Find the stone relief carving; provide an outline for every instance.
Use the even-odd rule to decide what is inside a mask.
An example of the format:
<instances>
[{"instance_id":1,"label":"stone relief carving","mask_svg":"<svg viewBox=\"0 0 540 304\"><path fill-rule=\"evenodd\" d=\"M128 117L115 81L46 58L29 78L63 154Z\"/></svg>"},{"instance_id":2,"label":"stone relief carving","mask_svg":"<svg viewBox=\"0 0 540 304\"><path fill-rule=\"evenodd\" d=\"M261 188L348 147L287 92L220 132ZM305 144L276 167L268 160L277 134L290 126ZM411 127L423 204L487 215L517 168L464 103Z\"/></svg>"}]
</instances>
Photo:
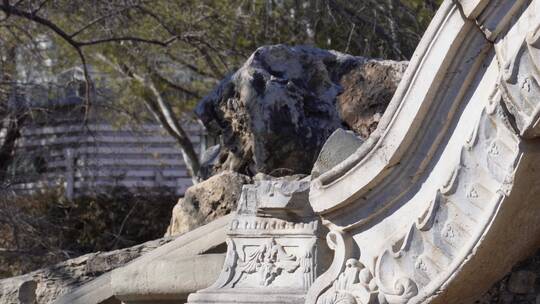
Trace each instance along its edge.
<instances>
[{"instance_id":1,"label":"stone relief carving","mask_svg":"<svg viewBox=\"0 0 540 304\"><path fill-rule=\"evenodd\" d=\"M386 304L384 303L392 304L407 303L408 300L417 295L418 291L416 284L411 279L405 278L396 279L391 285L387 286L379 279L373 276L370 270L357 259L352 258L346 261L345 269L334 282L330 288L318 299L317 304L334 304L338 303L347 304L373 304L377 303Z\"/></svg>"},{"instance_id":2,"label":"stone relief carving","mask_svg":"<svg viewBox=\"0 0 540 304\"><path fill-rule=\"evenodd\" d=\"M495 244L491 229L496 229L509 240L513 234L505 234L504 223L508 218L500 220L500 213L519 214L515 206L523 204L515 190L516 178L525 170L522 163L531 152L522 139L540 137L540 24L538 20L540 1L464 1L471 13L464 15L456 1L446 1L433 29L428 32L407 82L398 93L400 99L381 129L367 146L361 147L347 159L313 181L309 198L312 206L330 230L327 236L328 246L335 251L332 263L325 273L313 280L317 273L314 269L317 246L298 238L305 234L316 235L315 221L303 219L302 202L307 192L303 184L294 185L288 193L281 184L265 184L246 192L245 200L239 204L239 215L231 224L229 249L236 251L228 255L235 260L227 263L223 276L228 278L220 288L256 287L262 290L285 286L283 279L286 275L305 273L310 275L301 280L307 294L299 293L298 303L315 304L384 304L426 303L446 292L446 288L465 267L469 267L463 276L474 277L475 266L470 261L481 251L483 261L489 261L489 252L480 246L487 240ZM283 235L294 236L295 241L289 244ZM467 290L472 293L469 286L460 286L456 290ZM427 86L419 84L418 79L429 81ZM265 241L254 242L253 234Z\"/></svg>"},{"instance_id":3,"label":"stone relief carving","mask_svg":"<svg viewBox=\"0 0 540 304\"><path fill-rule=\"evenodd\" d=\"M504 189L498 186L511 182L513 163L518 156L516 136L511 134L511 129L499 102L483 112L480 119L470 136L464 143L458 166L451 173L444 184L436 192L425 210L420 213L404 234L396 239L377 258L373 275L358 259L347 259L345 267L333 282L330 288L318 298L317 304L350 303L364 304L369 303L406 303L418 294L419 289L428 285L444 270L459 262L460 250L477 241L471 224L481 221L489 221L493 210L502 200L496 189ZM490 151L496 149L497 153L483 154L486 149ZM432 256L443 256L436 261Z\"/></svg>"},{"instance_id":4,"label":"stone relief carving","mask_svg":"<svg viewBox=\"0 0 540 304\"><path fill-rule=\"evenodd\" d=\"M308 232L312 232L317 230L319 222L315 220L314 221L298 222L292 222L285 220L273 218L251 218L239 217L232 220L230 226L230 232L238 231L242 231L251 230L255 232L273 231L277 229L285 231L293 231L297 233Z\"/></svg>"},{"instance_id":5,"label":"stone relief carving","mask_svg":"<svg viewBox=\"0 0 540 304\"><path fill-rule=\"evenodd\" d=\"M407 303L408 300L417 295L418 288L415 282L411 279L403 276L404 274L395 269L391 270L387 268L392 267L383 256L388 252L384 252L380 260L386 262L382 263L377 263L375 276L359 259L353 258L349 258L345 261L341 271L331 283L330 287L317 298L316 304L369 304L384 303L392 304ZM335 232L330 233L335 235L330 237L328 241L336 246L343 247L337 243L343 242L343 238L342 234ZM331 239L337 236L342 240L337 241ZM341 254L339 260L344 260ZM309 297L306 303L310 303Z\"/></svg>"},{"instance_id":6,"label":"stone relief carving","mask_svg":"<svg viewBox=\"0 0 540 304\"><path fill-rule=\"evenodd\" d=\"M239 272L249 274L258 273L260 277L259 285L264 286L269 286L274 280L278 276L284 271L291 273L295 272L300 266L301 259L292 254L287 254L284 248L280 244L276 243L275 239L271 238L267 243L261 245L253 252L248 255L245 261L239 262ZM310 271L309 266L307 271Z\"/></svg>"},{"instance_id":7,"label":"stone relief carving","mask_svg":"<svg viewBox=\"0 0 540 304\"><path fill-rule=\"evenodd\" d=\"M493 212L501 201L500 189L505 189L504 185L511 182L513 166L511 166L518 157L517 140L511 133L500 104L493 108L492 112L485 111L470 138L466 141L462 150L460 163L452 172L444 185L436 193L427 208L411 226L407 233L381 255L376 265L376 277L384 277L388 272L416 279L406 279L398 289L403 290L410 287L410 292L404 292L411 297L416 295L417 288L427 286L444 270L459 262L460 255L469 251L461 251L478 240L472 224L485 221L489 222ZM396 269L388 269L385 264L391 265L396 262L401 266ZM442 255L446 257L435 260L432 257ZM494 150L498 153L488 152ZM483 153L487 149L487 155Z\"/></svg>"},{"instance_id":8,"label":"stone relief carving","mask_svg":"<svg viewBox=\"0 0 540 304\"><path fill-rule=\"evenodd\" d=\"M517 43L511 38L506 38L496 45L497 58L501 67L501 75L500 86L502 97L510 112L514 115L516 126L519 132L526 137L532 137L540 135L540 128L538 128L538 122L540 118L540 111L538 99L540 95L540 24L529 24L529 30L519 45L519 48L513 49L509 44Z\"/></svg>"},{"instance_id":9,"label":"stone relief carving","mask_svg":"<svg viewBox=\"0 0 540 304\"><path fill-rule=\"evenodd\" d=\"M222 288L233 279L238 260L238 257L235 244L231 238L227 238L226 241L227 247L227 251L225 261L221 272L217 280L208 289L217 289Z\"/></svg>"},{"instance_id":10,"label":"stone relief carving","mask_svg":"<svg viewBox=\"0 0 540 304\"><path fill-rule=\"evenodd\" d=\"M412 220L407 224L403 219L391 234L372 233L372 237L386 238L381 254L368 249L368 256L356 259L336 250L335 260L345 261L340 271L316 280L314 286L325 283L327 289L319 287L319 297L311 296L306 303L419 303L435 296L434 292L449 281L464 265L488 232L500 209L515 193L515 178L523 153L520 136L531 138L540 136L540 24L538 20L540 1L524 1L519 4L495 1L493 5L484 5L489 13L481 16L482 21L474 20L480 29L484 21L497 30L498 40L483 42L482 51L486 55L483 65L475 64L470 75L483 75L482 68L488 69L485 83L481 84L481 90L492 90L491 94L468 95L465 100L476 113L463 120L466 110L457 113L454 119L461 127L441 128L440 133L470 130L470 136L453 145L459 149L457 153L449 153L454 159L447 158L441 176L429 188L419 183L418 189L402 187L401 196L411 190L407 203L414 201L417 211L409 210L406 214ZM369 185L359 191L358 195L340 199L327 205L325 201L337 190L340 184L346 185L347 178L317 181L312 188L312 197L329 227L349 233L360 251L369 245L369 237L362 234L371 229L404 205L393 208L391 204L400 200L384 194L395 176L400 176L400 171L394 175L383 171L380 179L361 181L362 185ZM370 160L376 166L380 160L386 161L392 157L384 153L385 147L381 145L380 152L375 150L359 164L369 169ZM410 162L406 153L401 159L390 161L386 172ZM360 269L371 270L372 281L361 282L357 274ZM422 138L427 143L438 142L442 135ZM462 94L445 102L455 102L457 110ZM345 220L348 212L357 212L362 215ZM414 150L430 157L427 147ZM385 185L380 195L374 194L378 185ZM468 89L467 79L455 78L466 83L457 85ZM373 210L381 210L379 217L368 213ZM428 185L431 172L427 173L423 183ZM350 168L346 175L353 176L355 168ZM421 171L414 168L410 173L421 175ZM359 297L363 292L377 297ZM480 81L471 84L480 87ZM379 228L379 232L392 229ZM342 282L355 282L344 286ZM516 27L517 19L522 23ZM343 166L336 167L343 172ZM503 15L507 8L508 16Z\"/></svg>"},{"instance_id":11,"label":"stone relief carving","mask_svg":"<svg viewBox=\"0 0 540 304\"><path fill-rule=\"evenodd\" d=\"M329 290L328 290L318 299L317 304L331 304L340 303L355 304L359 303L368 304L373 303L377 296L378 288L371 272L359 261L357 259L351 258L346 261L345 269L334 282Z\"/></svg>"},{"instance_id":12,"label":"stone relief carving","mask_svg":"<svg viewBox=\"0 0 540 304\"><path fill-rule=\"evenodd\" d=\"M315 249L315 243L308 244L307 248L302 248L296 245L288 246L301 254L288 253L286 248L277 242L275 238L270 238L259 245L255 245L260 242L246 242L241 246L237 246L235 241L231 239L227 240L228 248L227 257L221 275L218 279L210 288L232 288L244 286L248 286L271 287L276 278L285 274L302 274L299 276L295 276L295 279L301 278L302 282L294 282L306 289L310 286L315 274L312 273L314 265L313 256L313 252ZM255 279L251 279L252 274ZM245 280L250 282L243 282Z\"/></svg>"}]
</instances>

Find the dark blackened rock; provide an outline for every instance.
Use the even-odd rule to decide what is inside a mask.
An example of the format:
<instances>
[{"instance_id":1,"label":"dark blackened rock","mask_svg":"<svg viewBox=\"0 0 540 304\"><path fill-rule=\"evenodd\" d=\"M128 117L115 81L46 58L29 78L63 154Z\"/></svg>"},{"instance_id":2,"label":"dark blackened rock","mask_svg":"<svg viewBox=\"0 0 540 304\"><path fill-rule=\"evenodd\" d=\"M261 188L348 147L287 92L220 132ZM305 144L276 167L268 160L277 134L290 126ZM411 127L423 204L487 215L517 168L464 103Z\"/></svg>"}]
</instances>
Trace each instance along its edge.
<instances>
[{"instance_id":1,"label":"dark blackened rock","mask_svg":"<svg viewBox=\"0 0 540 304\"><path fill-rule=\"evenodd\" d=\"M354 117L363 113L352 113L367 107L366 115L376 116L368 122L371 128L385 109L400 79L406 63L397 63L398 68L385 68L393 62L367 59L306 46L294 47L276 45L259 48L238 71L223 80L215 90L201 101L197 107L196 112L211 136L220 137L221 151L211 170L205 170L207 176L225 170L230 170L251 176L261 173L277 176L297 174L309 174L326 139L338 128L355 129L360 124ZM385 79L384 88L376 89L378 80ZM369 77L369 81L359 81L354 75ZM343 83L353 86L365 86L358 88L348 88ZM380 71L386 75L374 75L374 71ZM372 97L380 98L382 100L365 100ZM340 93L348 93L344 98L340 98ZM351 94L359 94L360 98L356 98ZM380 104L375 109L371 104ZM384 68L376 69L380 63ZM378 93L369 93L375 89ZM371 69L364 69L368 64Z\"/></svg>"}]
</instances>

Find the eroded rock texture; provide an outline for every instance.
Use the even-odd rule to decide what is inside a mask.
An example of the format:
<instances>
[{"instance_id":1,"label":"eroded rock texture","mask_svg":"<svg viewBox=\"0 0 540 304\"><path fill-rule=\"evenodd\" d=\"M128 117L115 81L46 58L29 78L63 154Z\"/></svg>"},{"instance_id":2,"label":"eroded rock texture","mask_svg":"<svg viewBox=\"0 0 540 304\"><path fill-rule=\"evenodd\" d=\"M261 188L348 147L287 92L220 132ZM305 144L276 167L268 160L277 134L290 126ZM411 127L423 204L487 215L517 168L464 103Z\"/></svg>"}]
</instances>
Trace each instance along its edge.
<instances>
[{"instance_id":1,"label":"eroded rock texture","mask_svg":"<svg viewBox=\"0 0 540 304\"><path fill-rule=\"evenodd\" d=\"M224 170L231 170L251 176L262 173L278 176L309 173L323 144L333 131L340 127L352 128L364 136L368 136L375 126L390 100L406 66L405 62L393 62L368 59L310 47L290 47L282 45L260 47L238 71L222 81L216 89L199 103L196 112L210 133L216 137L221 136L221 150L212 170L203 170L207 175Z\"/></svg>"},{"instance_id":2,"label":"eroded rock texture","mask_svg":"<svg viewBox=\"0 0 540 304\"><path fill-rule=\"evenodd\" d=\"M225 171L213 176L207 180L188 188L184 197L180 198L173 210L170 224L167 230L166 236L182 234L227 214L236 209L237 203L241 193L243 185L251 182L251 178L244 175L229 171Z\"/></svg>"},{"instance_id":3,"label":"eroded rock texture","mask_svg":"<svg viewBox=\"0 0 540 304\"><path fill-rule=\"evenodd\" d=\"M407 62L399 62L387 60L365 60L340 78L340 83L343 88L343 92L337 97L337 103L339 114L342 119L347 126L365 139L374 131L397 87L407 66Z\"/></svg>"}]
</instances>

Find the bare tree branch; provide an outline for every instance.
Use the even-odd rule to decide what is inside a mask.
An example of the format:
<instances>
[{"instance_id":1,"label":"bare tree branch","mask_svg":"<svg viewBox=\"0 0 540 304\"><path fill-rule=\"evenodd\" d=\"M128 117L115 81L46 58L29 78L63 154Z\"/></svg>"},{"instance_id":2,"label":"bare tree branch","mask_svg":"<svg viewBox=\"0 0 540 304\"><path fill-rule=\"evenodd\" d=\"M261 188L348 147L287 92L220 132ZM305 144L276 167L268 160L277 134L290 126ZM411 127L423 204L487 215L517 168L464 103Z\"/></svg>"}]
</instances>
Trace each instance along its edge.
<instances>
[{"instance_id":1,"label":"bare tree branch","mask_svg":"<svg viewBox=\"0 0 540 304\"><path fill-rule=\"evenodd\" d=\"M2 5L0 3L0 10L4 11L7 16L13 15L30 20L50 29L75 49L82 63L86 83L85 122L87 120L91 102L91 92L93 85L90 74L89 73L85 56L82 50L83 47L105 43L126 41L137 42L160 45L165 47L174 42L178 38L174 36L165 41L161 41L152 39L146 39L138 37L129 36L121 37L114 37L85 41L79 41L74 39L74 35L69 34L53 22L45 18L39 16L33 12L27 12L20 9L15 6L10 5L8 0L4 0ZM42 5L46 2L45 0Z\"/></svg>"},{"instance_id":2,"label":"bare tree branch","mask_svg":"<svg viewBox=\"0 0 540 304\"><path fill-rule=\"evenodd\" d=\"M45 0L41 2L41 3L30 13L34 15L38 13L50 0Z\"/></svg>"},{"instance_id":3,"label":"bare tree branch","mask_svg":"<svg viewBox=\"0 0 540 304\"><path fill-rule=\"evenodd\" d=\"M106 19L114 16L124 12L132 8L133 7L127 7L118 11L115 11L109 14L106 14L97 18L96 18L80 28L71 34L70 33L70 37L74 38L76 36L100 22Z\"/></svg>"},{"instance_id":4,"label":"bare tree branch","mask_svg":"<svg viewBox=\"0 0 540 304\"><path fill-rule=\"evenodd\" d=\"M164 98L162 94L157 88L154 81L151 77L144 77L136 73L132 67L118 65L110 60L102 54L98 54L97 58L106 63L120 73L138 82L150 91L152 97L146 94L142 96L143 101L150 112L163 127L178 143L182 149L184 160L194 182L198 182L197 177L200 167L200 162L198 156L190 139L186 132L181 125L170 105Z\"/></svg>"}]
</instances>

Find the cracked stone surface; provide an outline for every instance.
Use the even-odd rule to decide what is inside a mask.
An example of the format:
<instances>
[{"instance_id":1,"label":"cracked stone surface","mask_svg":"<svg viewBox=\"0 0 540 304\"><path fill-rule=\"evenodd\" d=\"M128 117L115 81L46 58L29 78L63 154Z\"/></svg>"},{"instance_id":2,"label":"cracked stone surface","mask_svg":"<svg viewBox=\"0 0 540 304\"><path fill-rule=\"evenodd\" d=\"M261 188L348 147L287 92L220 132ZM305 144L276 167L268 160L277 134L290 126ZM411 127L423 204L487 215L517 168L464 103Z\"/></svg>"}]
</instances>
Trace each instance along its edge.
<instances>
[{"instance_id":1,"label":"cracked stone surface","mask_svg":"<svg viewBox=\"0 0 540 304\"><path fill-rule=\"evenodd\" d=\"M173 210L170 224L165 235L168 236L182 234L227 214L236 209L238 199L239 199L244 184L251 183L251 178L235 172L226 171L213 176L207 180L188 188L184 197L179 199Z\"/></svg>"},{"instance_id":2,"label":"cracked stone surface","mask_svg":"<svg viewBox=\"0 0 540 304\"><path fill-rule=\"evenodd\" d=\"M196 112L211 135L222 138L221 149L217 161L211 164L214 168L201 170L207 175L224 170L231 170L251 176L262 173L278 176L298 174L309 174L320 150L328 137L338 128L352 129L365 138L373 131L390 100L408 63L369 59L311 47L292 47L281 45L260 47L237 72L222 81L216 89L199 103Z\"/></svg>"}]
</instances>

